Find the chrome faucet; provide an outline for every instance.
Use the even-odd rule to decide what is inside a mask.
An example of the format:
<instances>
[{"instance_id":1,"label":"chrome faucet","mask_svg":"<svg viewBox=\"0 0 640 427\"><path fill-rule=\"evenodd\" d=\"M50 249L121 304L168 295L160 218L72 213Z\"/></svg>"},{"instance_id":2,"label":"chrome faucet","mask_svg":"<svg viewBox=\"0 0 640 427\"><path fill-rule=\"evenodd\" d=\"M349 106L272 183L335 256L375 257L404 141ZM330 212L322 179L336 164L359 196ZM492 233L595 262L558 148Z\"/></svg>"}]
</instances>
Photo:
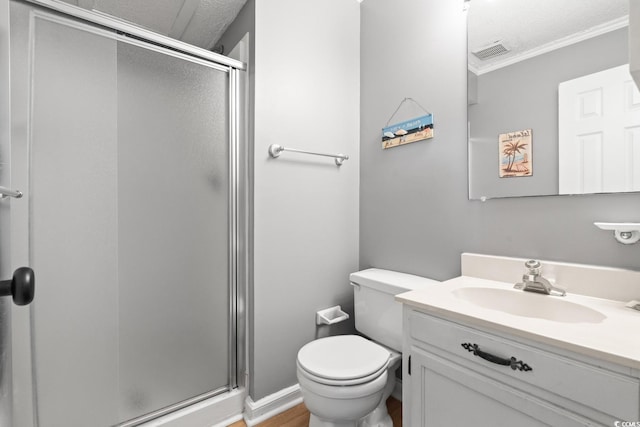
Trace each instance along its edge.
<instances>
[{"instance_id":1,"label":"chrome faucet","mask_svg":"<svg viewBox=\"0 0 640 427\"><path fill-rule=\"evenodd\" d=\"M529 260L524 264L528 271L522 276L523 283L517 283L514 288L526 291L536 292L549 295L556 294L554 295L564 296L566 295L566 291L551 284L548 279L544 278L540 273L541 265L539 261L535 260Z\"/></svg>"}]
</instances>

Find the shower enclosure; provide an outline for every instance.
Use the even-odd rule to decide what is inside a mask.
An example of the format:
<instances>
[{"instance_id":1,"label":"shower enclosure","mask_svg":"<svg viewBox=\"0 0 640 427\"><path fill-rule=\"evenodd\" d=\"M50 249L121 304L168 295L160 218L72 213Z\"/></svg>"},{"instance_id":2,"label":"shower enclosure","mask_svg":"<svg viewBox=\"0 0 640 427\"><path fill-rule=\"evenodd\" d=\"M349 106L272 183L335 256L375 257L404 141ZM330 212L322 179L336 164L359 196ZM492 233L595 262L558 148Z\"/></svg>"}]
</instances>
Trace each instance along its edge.
<instances>
[{"instance_id":1,"label":"shower enclosure","mask_svg":"<svg viewBox=\"0 0 640 427\"><path fill-rule=\"evenodd\" d=\"M109 19L99 18L98 24L28 2L13 0L9 3L10 25L10 47L11 138L0 141L0 185L23 190L24 198L1 200L2 280L21 264L32 267L37 278L34 302L25 308L13 308L12 328L8 328L7 300L0 302L0 331L12 330L15 409L12 415L16 425L48 427L135 425L192 403L230 391L237 386L237 373L238 170L239 76L242 63L182 51L178 48L112 27ZM0 343L7 350L6 335Z\"/></svg>"}]
</instances>

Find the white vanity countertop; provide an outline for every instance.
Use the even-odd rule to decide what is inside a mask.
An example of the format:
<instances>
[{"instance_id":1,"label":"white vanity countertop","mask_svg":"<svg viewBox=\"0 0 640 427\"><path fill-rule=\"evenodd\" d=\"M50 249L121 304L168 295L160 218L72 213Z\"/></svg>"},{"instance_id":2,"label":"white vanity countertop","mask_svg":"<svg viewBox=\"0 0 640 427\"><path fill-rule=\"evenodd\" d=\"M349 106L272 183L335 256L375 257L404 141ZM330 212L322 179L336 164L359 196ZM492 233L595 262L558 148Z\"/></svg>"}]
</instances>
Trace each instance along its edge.
<instances>
[{"instance_id":1,"label":"white vanity countertop","mask_svg":"<svg viewBox=\"0 0 640 427\"><path fill-rule=\"evenodd\" d=\"M631 368L640 369L640 312L626 307L624 302L598 298L569 293L563 297L537 294L532 292L513 290L513 283L509 283L466 276L462 276L425 288L396 295L396 300L427 313L472 325L491 329L550 345ZM473 302L459 298L454 292L457 289L470 287L491 288L521 292L532 298L559 299L593 309L604 315L604 319L593 323L553 321L535 317L526 317L491 308L485 308Z\"/></svg>"}]
</instances>

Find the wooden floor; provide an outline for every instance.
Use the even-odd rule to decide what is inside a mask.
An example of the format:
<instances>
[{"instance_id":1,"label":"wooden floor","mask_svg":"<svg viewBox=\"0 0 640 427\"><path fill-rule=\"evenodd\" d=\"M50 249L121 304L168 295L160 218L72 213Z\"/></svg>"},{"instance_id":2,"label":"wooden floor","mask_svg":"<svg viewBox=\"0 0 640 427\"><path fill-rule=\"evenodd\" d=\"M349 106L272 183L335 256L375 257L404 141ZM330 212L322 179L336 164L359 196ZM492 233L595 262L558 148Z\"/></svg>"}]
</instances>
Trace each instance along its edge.
<instances>
[{"instance_id":1,"label":"wooden floor","mask_svg":"<svg viewBox=\"0 0 640 427\"><path fill-rule=\"evenodd\" d=\"M310 415L303 402L300 404L257 425L259 427L308 427ZM402 427L402 403L392 397L387 400L387 408L392 419L394 427ZM243 420L230 425L229 427L247 427Z\"/></svg>"}]
</instances>

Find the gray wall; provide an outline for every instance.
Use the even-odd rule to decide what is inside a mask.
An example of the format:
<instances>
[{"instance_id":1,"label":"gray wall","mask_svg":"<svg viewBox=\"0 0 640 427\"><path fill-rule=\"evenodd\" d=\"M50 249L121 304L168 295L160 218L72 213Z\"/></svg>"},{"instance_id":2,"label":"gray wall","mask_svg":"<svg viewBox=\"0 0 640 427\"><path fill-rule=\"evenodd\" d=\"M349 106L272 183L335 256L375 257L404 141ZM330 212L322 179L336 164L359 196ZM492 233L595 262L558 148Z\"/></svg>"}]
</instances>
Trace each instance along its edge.
<instances>
[{"instance_id":1,"label":"gray wall","mask_svg":"<svg viewBox=\"0 0 640 427\"><path fill-rule=\"evenodd\" d=\"M472 198L489 197L502 197L512 195L552 195L558 193L558 83L628 63L628 30L624 28L528 59L506 67L481 75L477 79L477 103L469 106L471 180L472 184L470 193ZM533 129L533 176L522 178L498 178L498 134L516 131L523 129Z\"/></svg>"},{"instance_id":2,"label":"gray wall","mask_svg":"<svg viewBox=\"0 0 640 427\"><path fill-rule=\"evenodd\" d=\"M250 0L234 25L221 40L229 50L247 32L251 34L249 73L251 84L250 143L253 153L250 169L252 184L253 214L251 220L252 268L249 286L249 393L252 400L256 401L297 383L295 372L297 351L306 343L320 336L353 332L353 320L334 327L315 327L315 314L317 310L339 304L352 313L353 298L347 275L358 268L359 104L359 3L355 0L315 0L302 2L295 0L272 0L268 2L255 2ZM331 159L284 152L278 160L270 158L267 151L270 144L321 152L348 154L350 158L339 168Z\"/></svg>"},{"instance_id":3,"label":"gray wall","mask_svg":"<svg viewBox=\"0 0 640 427\"><path fill-rule=\"evenodd\" d=\"M253 226L253 356L251 395L254 401L298 382L295 375L296 356L300 347L320 334L339 332L315 329L315 311L338 304L352 306L352 291L347 275L358 267L359 113L359 3L354 0L272 0L255 4L255 94L253 192L254 209ZM295 148L321 152L349 154L350 158L339 168L331 159L284 152L279 159L269 158L268 147L274 143Z\"/></svg>"},{"instance_id":4,"label":"gray wall","mask_svg":"<svg viewBox=\"0 0 640 427\"><path fill-rule=\"evenodd\" d=\"M250 45L253 46L255 42L255 0L248 0L245 4L234 21L230 25L220 39L216 44L224 46L224 55L229 55L232 50L242 39L246 34L250 34ZM251 49L249 63L252 65L255 59L253 49Z\"/></svg>"},{"instance_id":5,"label":"gray wall","mask_svg":"<svg viewBox=\"0 0 640 427\"><path fill-rule=\"evenodd\" d=\"M460 274L460 252L468 252L538 258L640 269L640 245L624 246L616 242L611 234L593 227L593 221L640 221L640 194L567 196L499 199L480 202L467 200L466 79L466 17L462 10L462 0L365 0L361 5L361 180L360 203L360 268L375 266L446 280ZM385 150L380 149L380 130L403 97L412 97L435 114L434 139ZM387 59L391 58L403 58L391 66ZM391 21L402 25L389 25Z\"/></svg>"}]
</instances>

